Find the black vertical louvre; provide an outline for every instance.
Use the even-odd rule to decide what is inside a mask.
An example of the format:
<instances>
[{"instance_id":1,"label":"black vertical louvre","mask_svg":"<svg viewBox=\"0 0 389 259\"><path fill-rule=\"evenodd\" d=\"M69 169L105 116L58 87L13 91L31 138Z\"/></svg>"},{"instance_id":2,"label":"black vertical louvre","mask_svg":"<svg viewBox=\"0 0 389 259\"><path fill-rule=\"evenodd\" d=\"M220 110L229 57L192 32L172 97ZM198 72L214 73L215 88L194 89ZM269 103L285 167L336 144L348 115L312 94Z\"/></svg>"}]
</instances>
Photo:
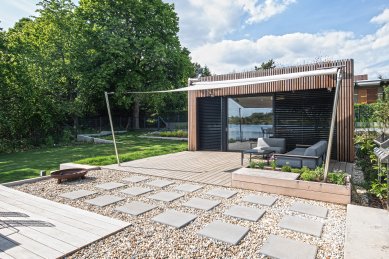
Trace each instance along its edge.
<instances>
[{"instance_id":1,"label":"black vertical louvre","mask_svg":"<svg viewBox=\"0 0 389 259\"><path fill-rule=\"evenodd\" d=\"M275 137L286 138L287 151L292 150L298 144L311 145L321 140L328 140L330 127L335 89L329 91L326 89L320 89L316 90L287 92L276 93L274 100L274 129ZM336 128L335 131L332 150L332 158L336 158Z\"/></svg>"},{"instance_id":2,"label":"black vertical louvre","mask_svg":"<svg viewBox=\"0 0 389 259\"><path fill-rule=\"evenodd\" d=\"M220 151L223 149L222 144L222 137L223 139L222 128L223 125L222 120L222 110L223 110L221 97L207 97L203 98L197 98L197 103L198 111L197 109L198 121L198 145L200 150L207 150Z\"/></svg>"}]
</instances>

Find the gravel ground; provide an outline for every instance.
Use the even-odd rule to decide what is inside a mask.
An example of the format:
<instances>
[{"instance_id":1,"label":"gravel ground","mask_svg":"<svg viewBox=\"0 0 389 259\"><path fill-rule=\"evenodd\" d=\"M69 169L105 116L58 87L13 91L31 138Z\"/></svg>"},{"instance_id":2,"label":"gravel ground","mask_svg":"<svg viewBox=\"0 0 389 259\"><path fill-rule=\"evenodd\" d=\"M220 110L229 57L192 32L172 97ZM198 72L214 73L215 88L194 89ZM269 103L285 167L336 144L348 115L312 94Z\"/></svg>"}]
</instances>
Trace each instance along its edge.
<instances>
[{"instance_id":1,"label":"gravel ground","mask_svg":"<svg viewBox=\"0 0 389 259\"><path fill-rule=\"evenodd\" d=\"M72 254L69 258L170 258L186 258L191 257L216 258L260 258L259 251L269 234L274 234L308 243L318 247L317 258L343 258L343 251L345 231L346 207L341 205L307 200L279 195L273 195L279 198L272 207L264 206L243 202L242 198L249 194L270 195L270 194L233 188L229 189L238 191L238 194L228 199L221 199L222 203L210 211L204 211L180 206L192 197L219 199L205 194L209 189L215 188L215 186L207 185L193 193L188 193L183 197L170 203L159 202L147 198L148 196L158 192L161 188L138 197L133 197L119 192L129 186L140 186L151 187L141 183L131 184L108 192L94 187L99 184L114 181L120 183L121 179L137 174L107 170L99 171L90 171L86 180L68 182L58 185L55 180L51 179L29 184L20 185L14 188L34 195L132 223L129 227L115 234L88 246ZM251 228L248 234L237 246L232 246L197 235L196 232L209 223L220 218L225 222L242 225ZM321 238L280 228L276 226L284 215L296 215L325 223ZM150 219L168 208L196 214L199 218L182 229L177 229L153 222ZM232 205L240 205L265 209L266 213L257 223L230 217L222 214ZM328 218L324 219L289 211L288 208L296 201L304 202L329 208ZM141 201L157 205L157 208L137 217L114 211L115 208L132 201ZM112 194L126 198L126 200L102 208L85 203L84 201L103 194ZM74 201L59 197L60 194L81 189L98 191L98 194ZM173 180L175 184L162 188L164 190L172 190L177 184L189 182ZM147 181L163 178L151 177Z\"/></svg>"}]
</instances>

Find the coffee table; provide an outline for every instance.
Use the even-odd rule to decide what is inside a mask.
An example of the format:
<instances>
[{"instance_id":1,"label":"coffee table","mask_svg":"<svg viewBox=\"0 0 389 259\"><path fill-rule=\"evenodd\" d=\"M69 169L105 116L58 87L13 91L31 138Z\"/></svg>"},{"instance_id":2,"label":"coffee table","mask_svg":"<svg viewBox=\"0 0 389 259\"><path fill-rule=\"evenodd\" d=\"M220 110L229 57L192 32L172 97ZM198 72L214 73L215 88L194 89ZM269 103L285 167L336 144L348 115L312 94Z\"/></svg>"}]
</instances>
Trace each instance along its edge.
<instances>
[{"instance_id":1,"label":"coffee table","mask_svg":"<svg viewBox=\"0 0 389 259\"><path fill-rule=\"evenodd\" d=\"M243 165L243 161L245 153L250 155L250 160L249 160L251 163L252 156L262 156L262 158L267 160L267 165L271 164L269 162L269 161L271 157L274 152L275 151L270 150L254 149L247 149L249 150L245 150L241 151L241 165Z\"/></svg>"}]
</instances>

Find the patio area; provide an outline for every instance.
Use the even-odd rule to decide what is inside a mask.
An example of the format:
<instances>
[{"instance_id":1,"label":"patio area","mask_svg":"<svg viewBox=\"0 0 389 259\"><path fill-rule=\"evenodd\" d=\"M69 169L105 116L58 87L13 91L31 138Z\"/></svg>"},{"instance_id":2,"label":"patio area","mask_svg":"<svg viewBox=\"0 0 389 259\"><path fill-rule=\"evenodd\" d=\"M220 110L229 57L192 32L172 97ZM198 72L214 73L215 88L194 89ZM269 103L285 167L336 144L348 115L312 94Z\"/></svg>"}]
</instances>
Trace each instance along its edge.
<instances>
[{"instance_id":1,"label":"patio area","mask_svg":"<svg viewBox=\"0 0 389 259\"><path fill-rule=\"evenodd\" d=\"M48 200L9 188L0 185L0 258L58 258L78 250L87 245L117 232L130 225L130 223L111 218Z\"/></svg>"},{"instance_id":2,"label":"patio area","mask_svg":"<svg viewBox=\"0 0 389 259\"><path fill-rule=\"evenodd\" d=\"M67 258L110 258L133 257L162 258L181 257L185 258L194 257L212 258L217 257L239 258L256 257L265 258L265 255L282 258L280 251L287 251L286 247L291 245L299 247L294 255L306 258L342 257L344 240L346 210L345 206L247 190L195 183L185 180L178 180L114 170L103 169L90 171L86 179L57 184L55 180L51 179L15 186L15 189L46 199L130 223L127 228L77 251Z\"/></svg>"},{"instance_id":3,"label":"patio area","mask_svg":"<svg viewBox=\"0 0 389 259\"><path fill-rule=\"evenodd\" d=\"M222 186L231 187L231 173L236 170L242 167L240 163L241 156L241 152L227 152L205 151L198 151L194 152L188 151L153 157L128 162L122 163L119 167L117 164L101 167L103 168L154 176L164 177L173 179L184 180ZM353 164L349 163L331 160L329 171L341 170L353 176ZM245 156L243 166L248 166L248 156Z\"/></svg>"}]
</instances>

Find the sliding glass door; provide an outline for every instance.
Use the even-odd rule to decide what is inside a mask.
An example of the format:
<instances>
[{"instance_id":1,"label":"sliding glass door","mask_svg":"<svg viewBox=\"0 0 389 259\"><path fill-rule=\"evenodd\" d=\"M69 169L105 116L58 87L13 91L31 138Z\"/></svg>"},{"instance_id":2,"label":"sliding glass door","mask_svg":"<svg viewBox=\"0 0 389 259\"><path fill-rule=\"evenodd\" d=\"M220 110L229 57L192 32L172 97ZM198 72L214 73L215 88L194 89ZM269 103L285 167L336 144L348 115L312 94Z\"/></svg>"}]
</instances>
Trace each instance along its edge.
<instances>
[{"instance_id":1,"label":"sliding glass door","mask_svg":"<svg viewBox=\"0 0 389 259\"><path fill-rule=\"evenodd\" d=\"M272 136L273 120L273 99L272 95L260 95L262 96L236 97L228 98L228 118L227 122L228 126L228 150L244 150L250 148L250 142L256 142L257 138L262 137L268 137Z\"/></svg>"}]
</instances>

